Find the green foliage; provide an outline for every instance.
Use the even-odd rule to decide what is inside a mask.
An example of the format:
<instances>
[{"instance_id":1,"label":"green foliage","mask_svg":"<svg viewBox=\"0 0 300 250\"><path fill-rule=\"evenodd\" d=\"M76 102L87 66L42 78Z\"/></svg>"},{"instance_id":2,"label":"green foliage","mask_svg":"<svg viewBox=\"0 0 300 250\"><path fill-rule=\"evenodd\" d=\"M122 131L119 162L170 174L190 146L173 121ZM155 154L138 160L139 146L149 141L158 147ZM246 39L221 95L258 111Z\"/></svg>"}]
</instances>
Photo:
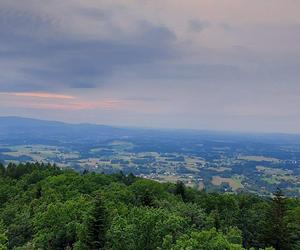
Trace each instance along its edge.
<instances>
[{"instance_id":1,"label":"green foliage","mask_svg":"<svg viewBox=\"0 0 300 250\"><path fill-rule=\"evenodd\" d=\"M288 238L290 239L289 243L289 247L292 249L300 249L300 207L296 207L288 212L288 214L286 218L287 227L288 235L289 233Z\"/></svg>"},{"instance_id":2,"label":"green foliage","mask_svg":"<svg viewBox=\"0 0 300 250\"><path fill-rule=\"evenodd\" d=\"M166 238L164 242L164 248L170 250L240 250L244 249L240 245L232 243L227 237L227 236L219 232L214 228L207 231L193 232L187 236L187 234L183 235L174 243L170 243L170 238ZM232 234L229 238L233 237ZM236 231L235 233L240 234Z\"/></svg>"},{"instance_id":3,"label":"green foliage","mask_svg":"<svg viewBox=\"0 0 300 250\"><path fill-rule=\"evenodd\" d=\"M8 249L7 247L8 239L6 233L6 231L3 221L0 221L0 250L4 250Z\"/></svg>"},{"instance_id":4,"label":"green foliage","mask_svg":"<svg viewBox=\"0 0 300 250\"><path fill-rule=\"evenodd\" d=\"M133 192L134 196L134 204L137 205L147 206L152 207L150 206L155 206L158 200L163 198L164 193L161 185L158 183L148 180L144 179L140 179L132 184L129 189Z\"/></svg>"},{"instance_id":5,"label":"green foliage","mask_svg":"<svg viewBox=\"0 0 300 250\"><path fill-rule=\"evenodd\" d=\"M101 249L126 250L152 250L203 249L207 250L272 249L267 247L286 250L300 249L300 202L296 199L285 199L281 192L275 193L274 200L246 194L236 195L220 194L200 192L184 186L183 183L171 184L162 184L122 173L110 175L90 173L79 174L71 170L61 170L55 166L35 163L28 163L19 165L11 164L5 168L0 168L0 250L5 249L26 250L33 249L60 250L71 249L78 250Z\"/></svg>"},{"instance_id":6,"label":"green foliage","mask_svg":"<svg viewBox=\"0 0 300 250\"><path fill-rule=\"evenodd\" d=\"M4 176L5 172L5 168L3 164L0 162L0 176Z\"/></svg>"},{"instance_id":7,"label":"green foliage","mask_svg":"<svg viewBox=\"0 0 300 250\"><path fill-rule=\"evenodd\" d=\"M33 236L35 245L42 249L65 249L68 247L73 247L78 238L78 236L87 213L91 206L91 202L84 197L80 198L75 200L69 200L65 202L57 201L59 202L53 202L49 204L45 204L38 209L33 219L34 234Z\"/></svg>"},{"instance_id":8,"label":"green foliage","mask_svg":"<svg viewBox=\"0 0 300 250\"><path fill-rule=\"evenodd\" d=\"M247 248L253 247L257 248L262 248L266 247L265 235L266 227L268 226L267 219L267 214L269 202L262 202L262 200L255 196L242 195L238 197L239 201L239 211L237 224L242 232L243 236L243 245Z\"/></svg>"},{"instance_id":9,"label":"green foliage","mask_svg":"<svg viewBox=\"0 0 300 250\"><path fill-rule=\"evenodd\" d=\"M106 240L107 220L107 213L103 203L102 198L100 194L97 194L95 198L94 197L95 201L93 202L92 209L89 213L84 223L85 229L85 236L82 241L86 249L94 250L99 249L103 249L105 245Z\"/></svg>"},{"instance_id":10,"label":"green foliage","mask_svg":"<svg viewBox=\"0 0 300 250\"><path fill-rule=\"evenodd\" d=\"M274 246L276 250L284 250L287 248L288 240L288 233L286 221L285 219L287 210L287 205L286 200L281 190L277 188L277 190L274 194L274 198L273 198L269 208L267 216L267 220L268 224L266 234L268 242L269 242Z\"/></svg>"}]
</instances>

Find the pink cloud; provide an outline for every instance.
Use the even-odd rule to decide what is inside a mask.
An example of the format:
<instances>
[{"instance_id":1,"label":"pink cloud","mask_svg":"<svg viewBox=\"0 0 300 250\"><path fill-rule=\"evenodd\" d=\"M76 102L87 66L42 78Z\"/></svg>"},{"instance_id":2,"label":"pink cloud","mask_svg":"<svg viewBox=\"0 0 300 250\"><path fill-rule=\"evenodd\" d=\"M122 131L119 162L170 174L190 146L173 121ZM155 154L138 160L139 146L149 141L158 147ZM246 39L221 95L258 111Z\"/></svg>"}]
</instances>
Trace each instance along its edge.
<instances>
[{"instance_id":1,"label":"pink cloud","mask_svg":"<svg viewBox=\"0 0 300 250\"><path fill-rule=\"evenodd\" d=\"M68 95L58 94L43 92L10 92L6 93L0 93L3 94L15 96L26 97L40 98L53 99L75 99L75 97L73 96Z\"/></svg>"},{"instance_id":2,"label":"pink cloud","mask_svg":"<svg viewBox=\"0 0 300 250\"><path fill-rule=\"evenodd\" d=\"M57 110L83 110L100 109L104 109L109 110L122 108L124 104L121 100L115 99L105 99L98 101L93 101L85 100L81 98L69 95L43 92L0 92L1 97L0 100L0 104L3 106L18 108L42 109Z\"/></svg>"},{"instance_id":3,"label":"pink cloud","mask_svg":"<svg viewBox=\"0 0 300 250\"><path fill-rule=\"evenodd\" d=\"M46 103L42 104L38 103L36 107L36 108L45 109L49 109L70 110L81 110L102 109L108 109L106 110L118 109L122 107L122 105L121 101L117 100L106 99L101 101L96 102L86 101L82 100L77 102L61 103L54 103L56 104L50 103Z\"/></svg>"},{"instance_id":4,"label":"pink cloud","mask_svg":"<svg viewBox=\"0 0 300 250\"><path fill-rule=\"evenodd\" d=\"M5 107L46 110L68 111L68 110L72 111L97 110L119 110L130 111L138 113L142 112L145 113L161 113L166 108L161 105L154 105L151 103L141 101L131 100L127 100L115 98L105 98L98 100L88 100L82 97L63 94L52 93L44 92L0 92L1 97L0 100L0 106Z\"/></svg>"}]
</instances>

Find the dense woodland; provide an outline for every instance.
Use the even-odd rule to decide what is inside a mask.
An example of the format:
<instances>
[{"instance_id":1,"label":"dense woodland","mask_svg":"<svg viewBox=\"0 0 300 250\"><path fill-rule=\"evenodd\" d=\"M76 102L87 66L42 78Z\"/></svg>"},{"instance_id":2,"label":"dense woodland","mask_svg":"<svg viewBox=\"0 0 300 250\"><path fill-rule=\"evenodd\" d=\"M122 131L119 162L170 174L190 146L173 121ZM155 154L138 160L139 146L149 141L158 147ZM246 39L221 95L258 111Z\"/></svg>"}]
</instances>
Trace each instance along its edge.
<instances>
[{"instance_id":1,"label":"dense woodland","mask_svg":"<svg viewBox=\"0 0 300 250\"><path fill-rule=\"evenodd\" d=\"M84 172L78 173L72 170L62 170L54 165L47 165L35 163L18 164L10 164L5 167L0 164L0 249L16 249L20 250L45 249L92 249L148 250L152 249L177 250L181 249L192 250L197 249L202 250L277 249L281 250L300 249L300 199L285 198L279 189L272 199L246 194L236 195L200 192L186 187L180 181L176 184L162 184L152 181L121 173L109 175Z\"/></svg>"}]
</instances>

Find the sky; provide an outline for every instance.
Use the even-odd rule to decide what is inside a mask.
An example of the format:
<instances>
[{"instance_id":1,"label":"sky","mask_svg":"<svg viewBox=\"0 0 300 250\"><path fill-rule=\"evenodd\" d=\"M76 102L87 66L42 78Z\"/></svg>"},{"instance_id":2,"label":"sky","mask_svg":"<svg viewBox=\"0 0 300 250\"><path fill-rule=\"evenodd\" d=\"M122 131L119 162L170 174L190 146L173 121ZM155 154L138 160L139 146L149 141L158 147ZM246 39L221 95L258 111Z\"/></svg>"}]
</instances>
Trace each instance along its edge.
<instances>
[{"instance_id":1,"label":"sky","mask_svg":"<svg viewBox=\"0 0 300 250\"><path fill-rule=\"evenodd\" d=\"M0 0L0 116L19 116L79 123L83 122L124 126L168 128L185 128L219 130L300 133L300 0L292 0L116 0Z\"/></svg>"}]
</instances>

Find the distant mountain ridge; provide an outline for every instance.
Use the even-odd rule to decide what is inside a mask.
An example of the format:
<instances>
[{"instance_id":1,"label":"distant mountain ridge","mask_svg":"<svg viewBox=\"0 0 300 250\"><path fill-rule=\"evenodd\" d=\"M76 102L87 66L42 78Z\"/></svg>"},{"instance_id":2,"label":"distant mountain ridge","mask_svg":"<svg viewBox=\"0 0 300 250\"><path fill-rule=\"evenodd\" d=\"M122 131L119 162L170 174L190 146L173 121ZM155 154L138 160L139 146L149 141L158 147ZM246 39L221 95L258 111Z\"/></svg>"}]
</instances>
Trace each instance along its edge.
<instances>
[{"instance_id":1,"label":"distant mountain ridge","mask_svg":"<svg viewBox=\"0 0 300 250\"><path fill-rule=\"evenodd\" d=\"M116 136L120 137L125 133L126 129L117 128L109 126L104 125L82 124L71 124L62 122L54 121L48 121L28 118L18 117L0 117L0 141L14 140L17 144L18 141L22 142L29 140L41 140L43 143L65 139L68 141L87 140L91 139L93 140L101 137L102 139L109 138Z\"/></svg>"},{"instance_id":2,"label":"distant mountain ridge","mask_svg":"<svg viewBox=\"0 0 300 250\"><path fill-rule=\"evenodd\" d=\"M104 128L112 128L112 126L103 125L99 125L86 123L82 123L74 124L58 121L45 120L30 118L21 117L13 116L0 116L0 128L6 127L9 126L19 126L21 122L23 127L26 126L26 127L39 126L59 127L66 126L64 127L77 126L101 127Z\"/></svg>"},{"instance_id":3,"label":"distant mountain ridge","mask_svg":"<svg viewBox=\"0 0 300 250\"><path fill-rule=\"evenodd\" d=\"M158 137L171 136L179 139L189 137L201 137L206 140L247 141L270 143L282 142L300 144L300 135L273 133L268 134L264 133L241 133L200 130L177 129L156 129L134 128L129 128L83 123L74 124L57 121L42 120L38 119L13 116L7 116L5 117L0 117L0 142L14 141L14 143L22 142L23 143L29 140L38 143L39 139L43 143L54 143L58 140L65 140L69 142L78 142L81 140L85 142L90 141L101 141L110 140L115 138L118 139L124 137Z\"/></svg>"}]
</instances>

